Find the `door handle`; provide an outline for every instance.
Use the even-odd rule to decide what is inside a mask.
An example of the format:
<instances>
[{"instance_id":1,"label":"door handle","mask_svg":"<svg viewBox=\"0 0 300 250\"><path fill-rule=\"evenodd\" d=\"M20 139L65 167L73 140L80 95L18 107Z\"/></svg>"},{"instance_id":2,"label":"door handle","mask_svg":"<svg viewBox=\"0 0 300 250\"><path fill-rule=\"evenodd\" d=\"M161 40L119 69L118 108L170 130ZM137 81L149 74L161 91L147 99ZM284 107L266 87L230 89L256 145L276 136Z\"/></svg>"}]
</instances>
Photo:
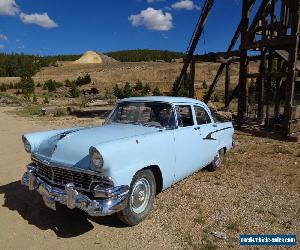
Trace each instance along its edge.
<instances>
[{"instance_id":1,"label":"door handle","mask_svg":"<svg viewBox=\"0 0 300 250\"><path fill-rule=\"evenodd\" d=\"M195 127L194 130L199 130L201 128L199 127Z\"/></svg>"},{"instance_id":2,"label":"door handle","mask_svg":"<svg viewBox=\"0 0 300 250\"><path fill-rule=\"evenodd\" d=\"M217 127L217 124L213 124L213 127Z\"/></svg>"}]
</instances>

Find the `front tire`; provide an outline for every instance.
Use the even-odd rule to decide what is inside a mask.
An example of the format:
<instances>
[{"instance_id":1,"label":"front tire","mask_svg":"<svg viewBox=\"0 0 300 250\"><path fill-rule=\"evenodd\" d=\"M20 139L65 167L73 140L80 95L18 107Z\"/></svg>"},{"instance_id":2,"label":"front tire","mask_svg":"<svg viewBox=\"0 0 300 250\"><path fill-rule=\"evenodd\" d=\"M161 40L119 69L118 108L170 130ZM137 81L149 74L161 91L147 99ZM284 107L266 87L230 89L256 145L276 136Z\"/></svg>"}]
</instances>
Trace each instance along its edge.
<instances>
[{"instance_id":1,"label":"front tire","mask_svg":"<svg viewBox=\"0 0 300 250\"><path fill-rule=\"evenodd\" d=\"M149 214L153 206L155 196L156 192L156 184L155 179L153 173L150 169L146 169L138 172L134 175L130 188L129 197L127 202L127 206L121 211L117 213L118 218L127 225L132 226L137 224L144 220Z\"/></svg>"},{"instance_id":2,"label":"front tire","mask_svg":"<svg viewBox=\"0 0 300 250\"><path fill-rule=\"evenodd\" d=\"M212 172L218 170L220 167L222 163L225 152L225 150L224 149L220 149L217 153L215 157L214 158L214 159L211 164L208 165L208 170Z\"/></svg>"}]
</instances>

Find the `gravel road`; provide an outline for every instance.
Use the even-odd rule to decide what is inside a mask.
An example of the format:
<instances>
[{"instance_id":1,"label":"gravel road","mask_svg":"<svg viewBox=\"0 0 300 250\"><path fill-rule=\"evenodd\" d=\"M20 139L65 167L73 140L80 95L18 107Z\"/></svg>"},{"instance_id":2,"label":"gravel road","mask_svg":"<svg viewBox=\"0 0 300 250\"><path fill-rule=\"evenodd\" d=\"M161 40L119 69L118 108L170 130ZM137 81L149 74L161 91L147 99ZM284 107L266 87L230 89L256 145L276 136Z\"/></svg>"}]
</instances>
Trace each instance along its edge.
<instances>
[{"instance_id":1,"label":"gravel road","mask_svg":"<svg viewBox=\"0 0 300 250\"><path fill-rule=\"evenodd\" d=\"M135 227L126 227L122 224L113 216L102 218L96 218L88 217L85 213L78 210L69 210L63 206L58 206L57 212L50 210L43 205L43 201L38 194L29 192L25 187L21 185L20 179L25 169L25 165L30 161L29 157L24 150L21 139L21 135L26 132L44 130L65 125L76 125L74 120L61 123L49 123L39 122L7 114L8 108L0 108L0 153L1 157L0 164L0 249L113 249L159 249L163 248L167 249L178 248L178 246L171 235L158 224L154 224L151 217L143 223Z\"/></svg>"},{"instance_id":2,"label":"gravel road","mask_svg":"<svg viewBox=\"0 0 300 250\"><path fill-rule=\"evenodd\" d=\"M236 135L236 148L225 156L223 167L215 172L201 171L175 185L157 196L153 210L148 219L136 227L126 227L113 216L102 218L93 218L78 210L69 210L61 204L55 212L45 207L41 198L38 194L30 192L20 184L20 179L25 169L25 165L30 161L29 156L25 153L21 140L21 135L26 132L99 123L98 118L82 119L68 117L50 118L23 118L7 112L12 108L0 107L0 249L163 249L239 249L239 234L297 234L299 239L300 224L300 143L285 142L262 136L255 132L240 133ZM211 235L215 230L226 234L227 239L218 239Z\"/></svg>"}]
</instances>

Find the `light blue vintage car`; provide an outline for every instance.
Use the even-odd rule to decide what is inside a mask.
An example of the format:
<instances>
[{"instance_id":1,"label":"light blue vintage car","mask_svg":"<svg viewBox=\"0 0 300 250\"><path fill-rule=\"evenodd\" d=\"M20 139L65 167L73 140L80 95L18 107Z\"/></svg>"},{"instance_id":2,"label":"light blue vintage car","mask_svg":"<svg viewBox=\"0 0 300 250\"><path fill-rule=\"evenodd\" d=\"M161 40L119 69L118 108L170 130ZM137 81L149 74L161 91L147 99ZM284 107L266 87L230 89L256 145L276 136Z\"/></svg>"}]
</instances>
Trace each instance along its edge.
<instances>
[{"instance_id":1,"label":"light blue vintage car","mask_svg":"<svg viewBox=\"0 0 300 250\"><path fill-rule=\"evenodd\" d=\"M144 220L151 210L156 194L206 166L215 171L220 166L223 154L232 148L234 130L231 122L218 123L209 109L203 102L194 99L178 97L136 97L120 100L102 126L72 128L26 134L22 137L26 151L31 154L32 163L27 166L27 170L22 179L22 183L32 190L36 190L42 195L45 205L55 210L55 203L59 202L66 205L71 209L80 208L92 216L103 216L116 213L122 221L129 225L134 225Z\"/></svg>"}]
</instances>

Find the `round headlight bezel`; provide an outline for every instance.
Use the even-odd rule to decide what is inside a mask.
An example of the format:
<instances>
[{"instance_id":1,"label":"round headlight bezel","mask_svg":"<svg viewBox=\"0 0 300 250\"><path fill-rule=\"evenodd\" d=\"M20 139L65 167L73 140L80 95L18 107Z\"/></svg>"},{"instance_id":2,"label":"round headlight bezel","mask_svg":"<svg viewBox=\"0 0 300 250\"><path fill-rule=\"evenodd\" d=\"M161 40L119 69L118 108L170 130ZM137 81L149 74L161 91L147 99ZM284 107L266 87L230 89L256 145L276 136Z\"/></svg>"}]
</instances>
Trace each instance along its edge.
<instances>
[{"instance_id":1,"label":"round headlight bezel","mask_svg":"<svg viewBox=\"0 0 300 250\"><path fill-rule=\"evenodd\" d=\"M22 138L25 150L27 153L31 153L32 149L30 142L26 139L27 138L23 136Z\"/></svg>"},{"instance_id":2,"label":"round headlight bezel","mask_svg":"<svg viewBox=\"0 0 300 250\"><path fill-rule=\"evenodd\" d=\"M92 147L90 149L90 154L91 162L93 166L96 171L101 171L104 163L103 156L101 154L96 148Z\"/></svg>"}]
</instances>

